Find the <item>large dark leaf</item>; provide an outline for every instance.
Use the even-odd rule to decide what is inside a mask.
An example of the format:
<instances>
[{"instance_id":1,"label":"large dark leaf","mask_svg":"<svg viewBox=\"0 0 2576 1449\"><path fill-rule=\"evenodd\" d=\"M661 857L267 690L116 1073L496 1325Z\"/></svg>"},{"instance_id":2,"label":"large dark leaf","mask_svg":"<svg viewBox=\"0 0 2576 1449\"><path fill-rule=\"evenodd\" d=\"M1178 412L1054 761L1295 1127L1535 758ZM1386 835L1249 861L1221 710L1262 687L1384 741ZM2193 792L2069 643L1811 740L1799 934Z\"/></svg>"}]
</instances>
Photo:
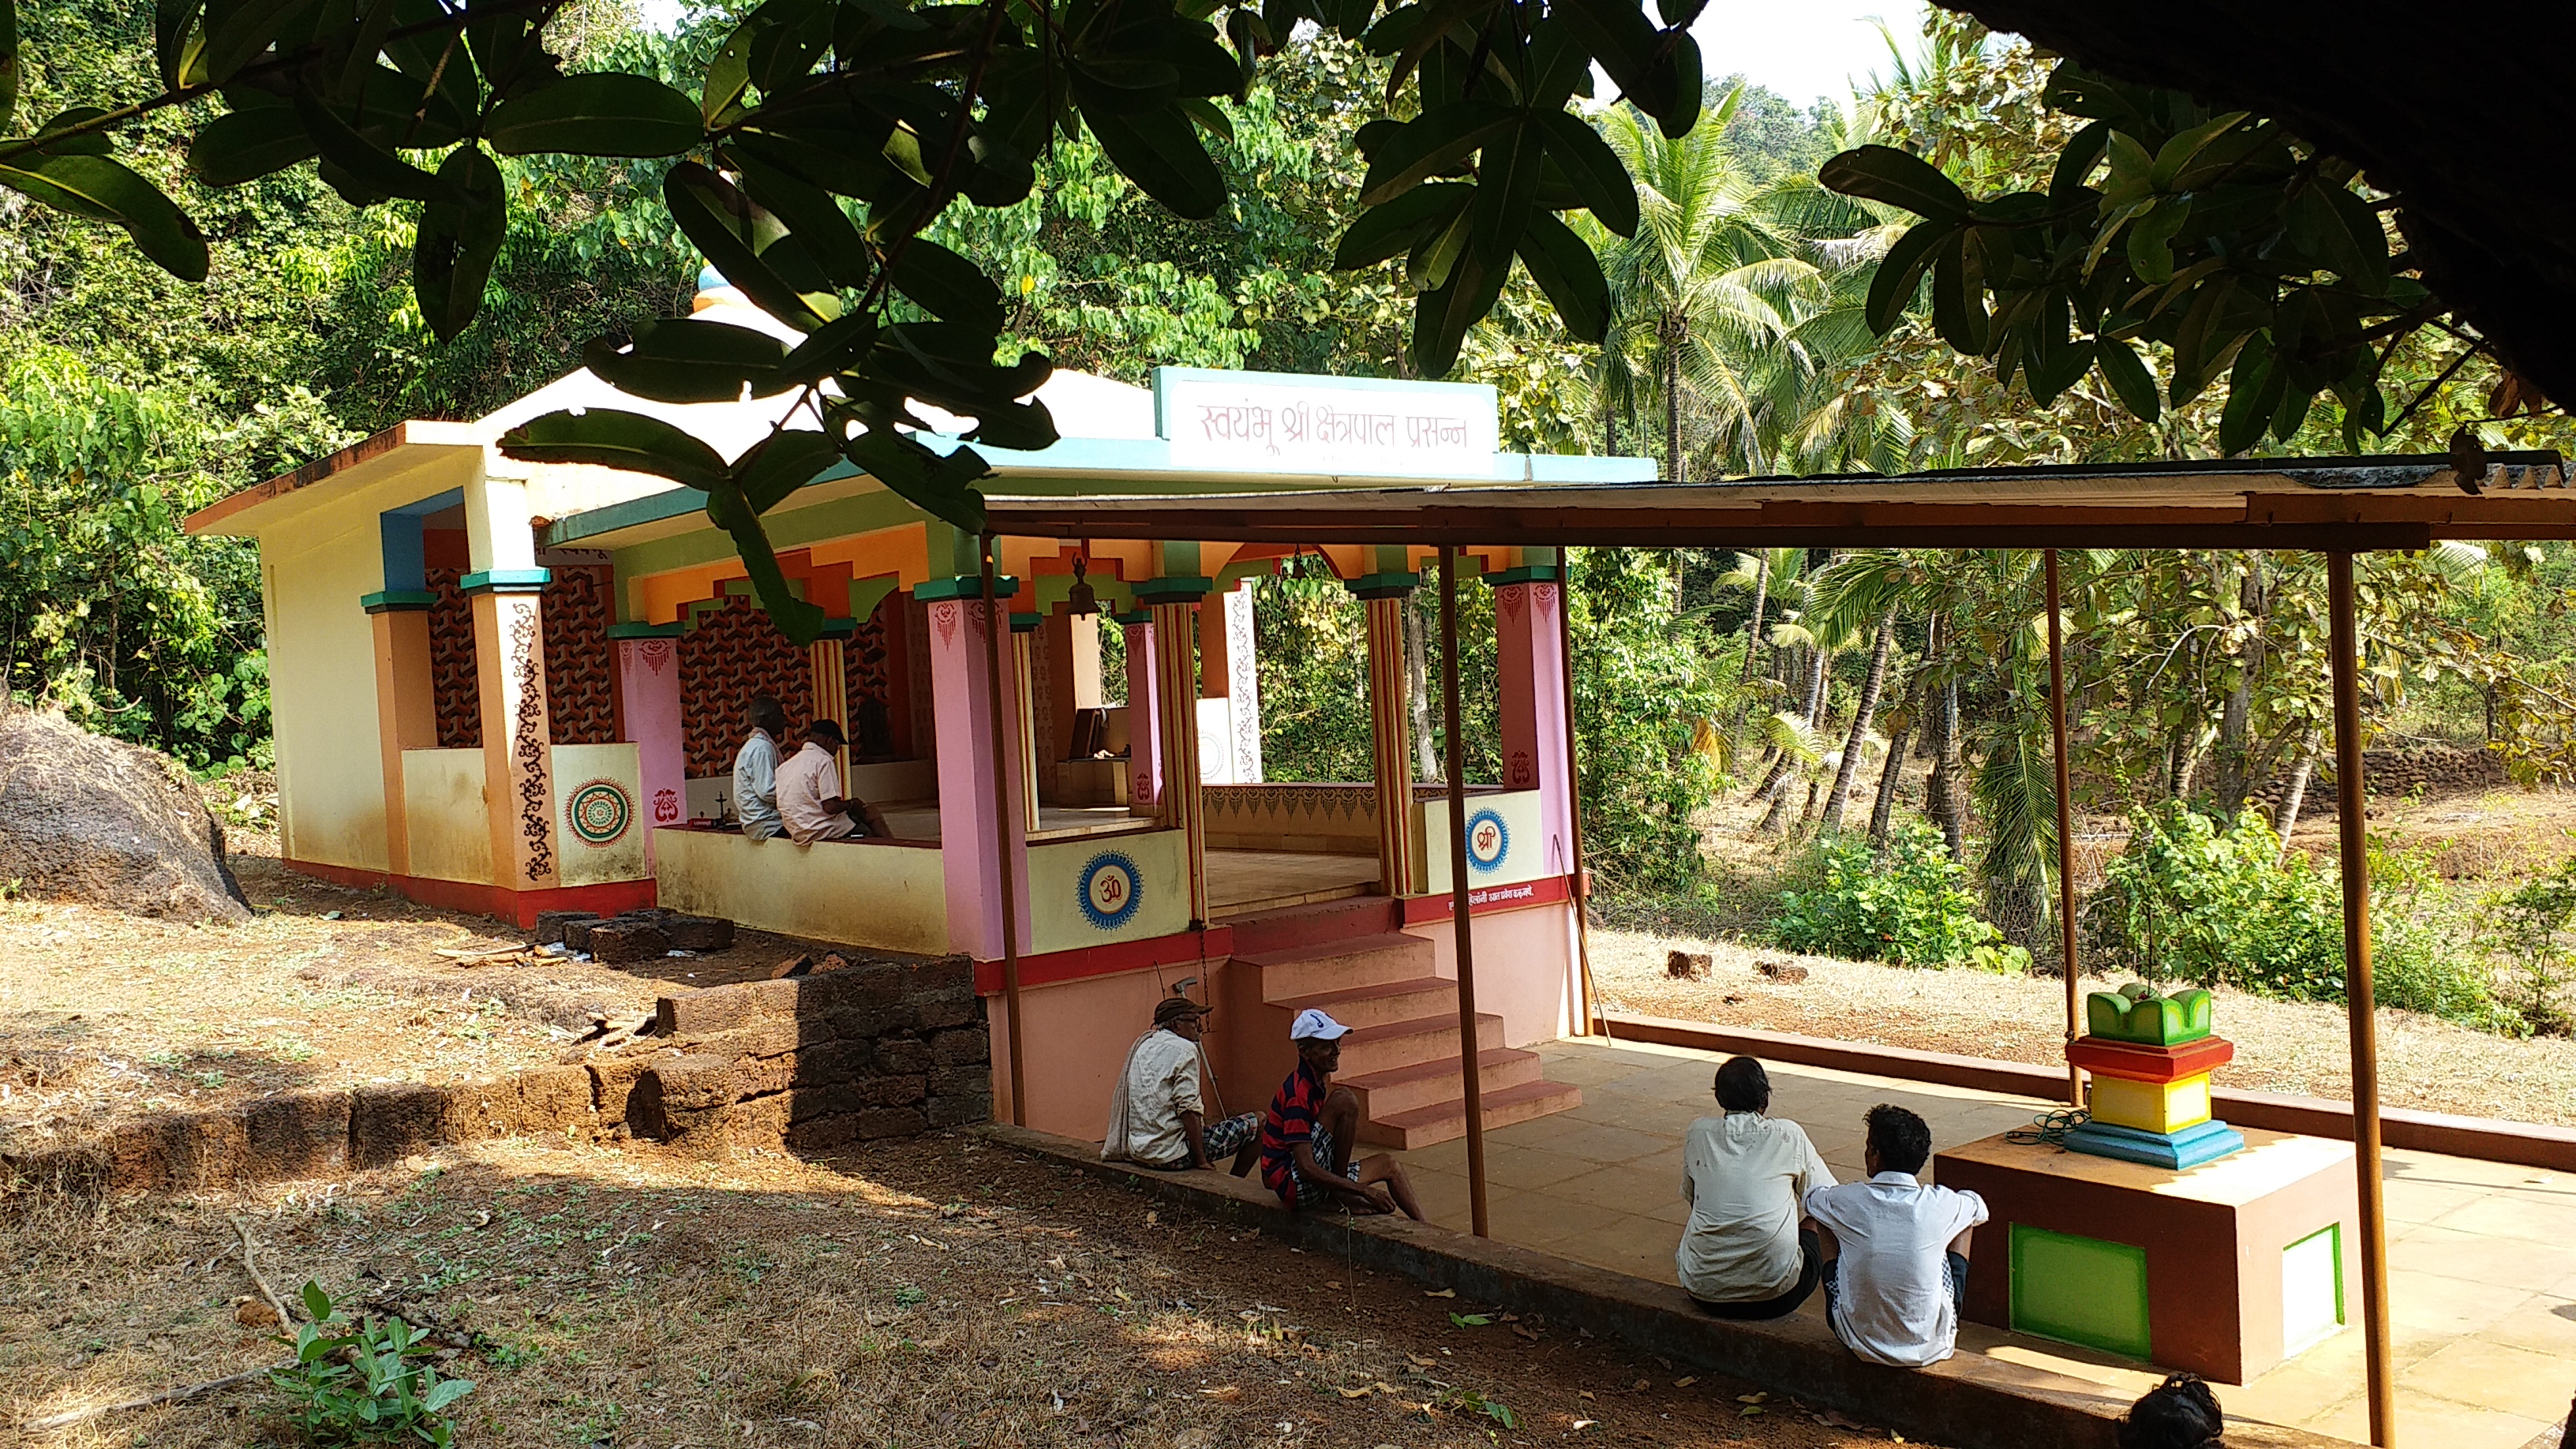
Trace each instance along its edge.
<instances>
[{"instance_id":1,"label":"large dark leaf","mask_svg":"<svg viewBox=\"0 0 2576 1449\"><path fill-rule=\"evenodd\" d=\"M997 331L1005 318L1001 290L973 263L952 250L919 236L908 240L893 265L893 286L940 320L989 331Z\"/></svg>"},{"instance_id":2,"label":"large dark leaf","mask_svg":"<svg viewBox=\"0 0 2576 1449\"><path fill-rule=\"evenodd\" d=\"M788 281L762 260L754 245L762 224L751 203L729 182L695 162L681 162L666 173L664 196L675 222L721 274L770 315L808 332L825 321Z\"/></svg>"},{"instance_id":3,"label":"large dark leaf","mask_svg":"<svg viewBox=\"0 0 2576 1449\"><path fill-rule=\"evenodd\" d=\"M2154 423L2160 415L2161 399L2154 378L2134 348L2127 342L2106 338L2097 340L2094 363L2113 394L2130 413L2145 422Z\"/></svg>"},{"instance_id":4,"label":"large dark leaf","mask_svg":"<svg viewBox=\"0 0 2576 1449\"><path fill-rule=\"evenodd\" d=\"M0 0L0 133L5 133L13 123L21 76L15 0Z\"/></svg>"},{"instance_id":5,"label":"large dark leaf","mask_svg":"<svg viewBox=\"0 0 2576 1449\"><path fill-rule=\"evenodd\" d=\"M1888 203L1927 218L1961 218L1970 211L1970 201L1956 183L1923 159L1889 146L1871 144L1840 153L1826 161L1817 174L1820 182L1830 190Z\"/></svg>"},{"instance_id":6,"label":"large dark leaf","mask_svg":"<svg viewBox=\"0 0 2576 1449\"><path fill-rule=\"evenodd\" d=\"M704 138L704 126L698 105L683 94L651 78L613 71L570 76L531 93L505 102L493 112L485 132L494 150L504 155L557 154L647 158L680 155Z\"/></svg>"},{"instance_id":7,"label":"large dark leaf","mask_svg":"<svg viewBox=\"0 0 2576 1449\"><path fill-rule=\"evenodd\" d=\"M1350 270L1370 266L1411 250L1435 230L1447 228L1474 195L1475 187L1454 182L1418 186L1382 205L1371 207L1347 229L1339 244L1334 261L1335 269Z\"/></svg>"},{"instance_id":8,"label":"large dark leaf","mask_svg":"<svg viewBox=\"0 0 2576 1449\"><path fill-rule=\"evenodd\" d=\"M1442 285L1417 299L1411 350L1415 365L1425 377L1443 378L1454 368L1466 331L1495 306L1509 267L1489 267L1478 261L1471 248L1455 262Z\"/></svg>"},{"instance_id":9,"label":"large dark leaf","mask_svg":"<svg viewBox=\"0 0 2576 1449\"><path fill-rule=\"evenodd\" d=\"M757 510L751 506L739 483L726 476L710 491L707 508L709 517L729 534L771 624L798 646L810 644L820 633L827 616L821 607L800 597L783 573Z\"/></svg>"},{"instance_id":10,"label":"large dark leaf","mask_svg":"<svg viewBox=\"0 0 2576 1449\"><path fill-rule=\"evenodd\" d=\"M1621 237L1633 236L1640 217L1636 186L1617 155L1602 137L1583 120L1560 109L1541 112L1547 152L1563 172L1581 202L1606 229Z\"/></svg>"},{"instance_id":11,"label":"large dark leaf","mask_svg":"<svg viewBox=\"0 0 2576 1449\"><path fill-rule=\"evenodd\" d=\"M1402 125L1377 144L1361 186L1360 201L1370 206L1390 201L1431 176L1459 169L1469 156L1497 136L1519 124L1521 114L1482 102L1464 101L1448 104Z\"/></svg>"},{"instance_id":12,"label":"large dark leaf","mask_svg":"<svg viewBox=\"0 0 2576 1449\"><path fill-rule=\"evenodd\" d=\"M801 254L815 265L817 283L854 289L864 289L874 277L874 261L868 246L835 197L820 187L746 155L737 158L742 187L752 200L779 218L800 244Z\"/></svg>"},{"instance_id":13,"label":"large dark leaf","mask_svg":"<svg viewBox=\"0 0 2576 1449\"><path fill-rule=\"evenodd\" d=\"M1477 192L1470 212L1471 243L1485 267L1505 268L1529 223L1545 157L1537 124L1525 113L1522 123L1504 130L1488 141L1479 160Z\"/></svg>"},{"instance_id":14,"label":"large dark leaf","mask_svg":"<svg viewBox=\"0 0 2576 1449\"><path fill-rule=\"evenodd\" d=\"M1875 269L1865 305L1865 320L1872 330L1883 335L1893 330L1916 298L1924 271L1930 266L1936 246L1958 234L1955 223L1937 219L1918 222L1894 243Z\"/></svg>"},{"instance_id":15,"label":"large dark leaf","mask_svg":"<svg viewBox=\"0 0 2576 1449\"><path fill-rule=\"evenodd\" d=\"M189 63L194 54L190 42L196 35L196 26L203 9L203 0L155 0L155 59L158 73L166 88L176 89L184 84Z\"/></svg>"},{"instance_id":16,"label":"large dark leaf","mask_svg":"<svg viewBox=\"0 0 2576 1449\"><path fill-rule=\"evenodd\" d=\"M1534 213L1517 249L1520 260L1557 309L1569 332L1579 340L1599 344L1606 335L1611 304L1608 284L1593 250L1569 227L1550 213Z\"/></svg>"},{"instance_id":17,"label":"large dark leaf","mask_svg":"<svg viewBox=\"0 0 2576 1449\"><path fill-rule=\"evenodd\" d=\"M768 512L843 456L835 439L820 431L784 428L754 446L733 464L730 472L754 513Z\"/></svg>"},{"instance_id":18,"label":"large dark leaf","mask_svg":"<svg viewBox=\"0 0 2576 1449\"><path fill-rule=\"evenodd\" d=\"M1223 176L1204 148L1190 119L1175 107L1131 113L1097 111L1085 105L1082 115L1113 165L1149 195L1180 217L1198 221L1215 215L1224 205L1226 194Z\"/></svg>"},{"instance_id":19,"label":"large dark leaf","mask_svg":"<svg viewBox=\"0 0 2576 1449\"><path fill-rule=\"evenodd\" d=\"M317 95L308 91L296 95L295 113L313 144L327 160L339 167L371 192L427 202L439 194L439 183L431 174L421 171L355 130L347 121Z\"/></svg>"},{"instance_id":20,"label":"large dark leaf","mask_svg":"<svg viewBox=\"0 0 2576 1449\"><path fill-rule=\"evenodd\" d=\"M485 284L507 232L507 201L505 183L496 163L476 145L469 144L452 151L438 172L439 193L424 206L416 235L413 265L414 292L423 317L439 339L450 340L468 325L479 310Z\"/></svg>"},{"instance_id":21,"label":"large dark leaf","mask_svg":"<svg viewBox=\"0 0 2576 1449\"><path fill-rule=\"evenodd\" d=\"M67 213L123 226L147 257L173 275L192 282L204 281L210 256L205 239L191 219L144 177L109 157L86 154L49 154L38 152L0 163L0 184Z\"/></svg>"},{"instance_id":22,"label":"large dark leaf","mask_svg":"<svg viewBox=\"0 0 2576 1449\"><path fill-rule=\"evenodd\" d=\"M908 437L885 428L869 428L856 433L843 444L844 456L899 496L964 532L981 534L985 523L984 498L972 484L991 471L979 454L963 446L943 457Z\"/></svg>"},{"instance_id":23,"label":"large dark leaf","mask_svg":"<svg viewBox=\"0 0 2576 1449\"><path fill-rule=\"evenodd\" d=\"M728 483L728 471L723 459L708 445L674 425L649 416L612 409L593 408L581 413L559 412L545 414L506 432L499 442L505 456L530 461L587 464L659 476L700 491L711 491Z\"/></svg>"},{"instance_id":24,"label":"large dark leaf","mask_svg":"<svg viewBox=\"0 0 2576 1449\"><path fill-rule=\"evenodd\" d=\"M203 64L207 78L218 84L227 80L298 23L319 0L238 0L222 8L219 17L209 14Z\"/></svg>"},{"instance_id":25,"label":"large dark leaf","mask_svg":"<svg viewBox=\"0 0 2576 1449\"><path fill-rule=\"evenodd\" d=\"M609 339L597 339L584 348L584 361L591 371L620 390L657 401L672 403L729 402L740 399L748 387L751 396L768 396L793 385L779 374L785 346L766 332L702 319L656 319L639 325L631 347L621 350Z\"/></svg>"},{"instance_id":26,"label":"large dark leaf","mask_svg":"<svg viewBox=\"0 0 2576 1449\"><path fill-rule=\"evenodd\" d=\"M294 111L282 105L234 111L206 122L198 131L188 150L188 165L206 185L221 187L235 186L315 157L320 152Z\"/></svg>"}]
</instances>

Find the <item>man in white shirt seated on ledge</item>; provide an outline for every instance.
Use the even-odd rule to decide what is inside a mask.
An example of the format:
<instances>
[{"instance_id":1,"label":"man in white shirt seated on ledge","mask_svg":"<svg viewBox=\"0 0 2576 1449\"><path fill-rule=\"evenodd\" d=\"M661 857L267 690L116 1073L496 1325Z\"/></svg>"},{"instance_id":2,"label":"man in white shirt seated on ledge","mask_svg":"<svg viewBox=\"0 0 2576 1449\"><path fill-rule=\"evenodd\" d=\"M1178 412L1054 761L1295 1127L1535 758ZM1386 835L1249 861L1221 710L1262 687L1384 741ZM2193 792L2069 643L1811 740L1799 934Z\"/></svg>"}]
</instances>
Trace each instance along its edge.
<instances>
[{"instance_id":1,"label":"man in white shirt seated on ledge","mask_svg":"<svg viewBox=\"0 0 2576 1449\"><path fill-rule=\"evenodd\" d=\"M788 835L799 844L866 836L885 837L890 833L880 812L869 803L843 799L834 755L845 743L839 724L828 718L818 718L808 725L803 749L776 768L777 804Z\"/></svg>"},{"instance_id":2,"label":"man in white shirt seated on ledge","mask_svg":"<svg viewBox=\"0 0 2576 1449\"><path fill-rule=\"evenodd\" d=\"M1965 1294L1973 1227L1988 1221L1988 1208L1978 1194L1919 1184L1917 1177L1931 1155L1931 1133L1923 1118L1901 1107L1882 1104L1866 1113L1865 1181L1812 1190L1805 1201L1821 1242L1828 1323L1843 1343L1864 1361L1900 1368L1923 1368L1951 1357Z\"/></svg>"},{"instance_id":3,"label":"man in white shirt seated on ledge","mask_svg":"<svg viewBox=\"0 0 2576 1449\"><path fill-rule=\"evenodd\" d=\"M741 834L752 839L771 839L785 833L777 806L778 741L787 734L786 717L780 702L771 694L755 693L746 703L744 714L745 739L737 755L733 772L733 797Z\"/></svg>"},{"instance_id":4,"label":"man in white shirt seated on ledge","mask_svg":"<svg viewBox=\"0 0 2576 1449\"><path fill-rule=\"evenodd\" d=\"M1103 1160L1127 1162L1161 1172L1215 1167L1216 1161L1231 1156L1233 1175L1244 1176L1257 1159L1261 1113L1252 1112L1210 1123L1203 1118L1199 1043L1206 1009L1185 995L1174 994L1156 1003L1153 1028L1133 1045L1114 1087Z\"/></svg>"}]
</instances>

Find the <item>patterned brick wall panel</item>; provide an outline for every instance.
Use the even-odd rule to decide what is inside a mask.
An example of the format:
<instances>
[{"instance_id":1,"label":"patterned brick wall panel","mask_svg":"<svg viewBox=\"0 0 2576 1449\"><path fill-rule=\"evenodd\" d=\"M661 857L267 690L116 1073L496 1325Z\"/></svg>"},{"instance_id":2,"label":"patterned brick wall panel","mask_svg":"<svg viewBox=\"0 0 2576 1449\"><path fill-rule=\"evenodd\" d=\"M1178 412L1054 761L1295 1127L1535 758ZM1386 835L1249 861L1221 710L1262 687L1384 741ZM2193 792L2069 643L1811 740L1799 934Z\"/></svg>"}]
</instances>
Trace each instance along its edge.
<instances>
[{"instance_id":1,"label":"patterned brick wall panel","mask_svg":"<svg viewBox=\"0 0 2576 1449\"><path fill-rule=\"evenodd\" d=\"M904 598L898 593L889 595L869 618L860 622L853 637L845 644L844 657L848 712L854 753L867 758L892 754L892 651L889 645L888 623L891 612L899 627Z\"/></svg>"},{"instance_id":2,"label":"patterned brick wall panel","mask_svg":"<svg viewBox=\"0 0 2576 1449\"><path fill-rule=\"evenodd\" d=\"M557 567L541 598L548 704L554 744L612 744L617 738L609 638L609 578L606 570L580 567Z\"/></svg>"},{"instance_id":3,"label":"patterned brick wall panel","mask_svg":"<svg viewBox=\"0 0 2576 1449\"><path fill-rule=\"evenodd\" d=\"M801 729L813 717L811 670L805 651L789 641L747 597L731 596L722 607L699 614L695 626L679 637L686 774L692 779L729 775L740 743L742 710L750 695L766 690L782 701L792 731Z\"/></svg>"},{"instance_id":4,"label":"patterned brick wall panel","mask_svg":"<svg viewBox=\"0 0 2576 1449\"><path fill-rule=\"evenodd\" d=\"M477 660L471 603L459 588L461 569L433 567L426 570L426 582L439 599L430 612L430 642L437 743L440 748L478 748L482 745Z\"/></svg>"}]
</instances>

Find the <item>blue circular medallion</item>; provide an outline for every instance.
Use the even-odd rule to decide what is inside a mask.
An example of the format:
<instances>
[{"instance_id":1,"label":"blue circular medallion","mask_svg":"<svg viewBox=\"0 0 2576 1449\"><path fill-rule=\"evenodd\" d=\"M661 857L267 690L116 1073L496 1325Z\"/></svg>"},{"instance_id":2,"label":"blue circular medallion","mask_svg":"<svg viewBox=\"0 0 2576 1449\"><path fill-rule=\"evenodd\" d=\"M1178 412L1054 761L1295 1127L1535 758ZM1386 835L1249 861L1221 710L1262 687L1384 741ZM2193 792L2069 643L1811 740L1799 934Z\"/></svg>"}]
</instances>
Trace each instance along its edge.
<instances>
[{"instance_id":1,"label":"blue circular medallion","mask_svg":"<svg viewBox=\"0 0 2576 1449\"><path fill-rule=\"evenodd\" d=\"M1489 874L1502 867L1510 847L1510 831L1499 812L1491 808L1483 808L1470 815L1467 822L1467 856L1471 873Z\"/></svg>"},{"instance_id":2,"label":"blue circular medallion","mask_svg":"<svg viewBox=\"0 0 2576 1449\"><path fill-rule=\"evenodd\" d=\"M1123 852L1109 851L1094 856L1084 867L1077 880L1077 903L1086 920L1095 928L1106 932L1126 925L1134 916L1141 900L1141 876L1133 860Z\"/></svg>"}]
</instances>

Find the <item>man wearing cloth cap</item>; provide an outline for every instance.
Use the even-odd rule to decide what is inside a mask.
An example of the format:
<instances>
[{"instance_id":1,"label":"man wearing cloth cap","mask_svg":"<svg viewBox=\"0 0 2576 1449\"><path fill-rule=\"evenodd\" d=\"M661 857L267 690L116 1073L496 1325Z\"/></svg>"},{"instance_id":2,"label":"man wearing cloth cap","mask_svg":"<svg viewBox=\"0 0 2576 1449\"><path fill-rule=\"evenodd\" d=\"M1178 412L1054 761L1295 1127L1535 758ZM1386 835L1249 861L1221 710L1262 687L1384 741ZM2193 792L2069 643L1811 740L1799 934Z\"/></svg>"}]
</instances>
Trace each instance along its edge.
<instances>
[{"instance_id":1,"label":"man wearing cloth cap","mask_svg":"<svg viewBox=\"0 0 2576 1449\"><path fill-rule=\"evenodd\" d=\"M1160 1172L1213 1167L1216 1159L1233 1156L1235 1176L1245 1175L1253 1165L1261 1116L1253 1112L1207 1124L1202 1118L1200 1039L1205 1008L1185 995L1174 994L1157 1002L1153 1027L1133 1045L1114 1088L1103 1160L1126 1161Z\"/></svg>"},{"instance_id":2,"label":"man wearing cloth cap","mask_svg":"<svg viewBox=\"0 0 2576 1449\"><path fill-rule=\"evenodd\" d=\"M1424 1219L1406 1176L1390 1154L1380 1154L1353 1165L1349 1156L1358 1128L1358 1100L1349 1088L1330 1084L1341 1055L1341 1040L1351 1030L1320 1010L1306 1009L1294 1019L1290 1035L1299 1060L1262 1119L1258 1143L1264 1183L1292 1210L1340 1205L1354 1212L1385 1213L1399 1209L1416 1221Z\"/></svg>"}]
</instances>

